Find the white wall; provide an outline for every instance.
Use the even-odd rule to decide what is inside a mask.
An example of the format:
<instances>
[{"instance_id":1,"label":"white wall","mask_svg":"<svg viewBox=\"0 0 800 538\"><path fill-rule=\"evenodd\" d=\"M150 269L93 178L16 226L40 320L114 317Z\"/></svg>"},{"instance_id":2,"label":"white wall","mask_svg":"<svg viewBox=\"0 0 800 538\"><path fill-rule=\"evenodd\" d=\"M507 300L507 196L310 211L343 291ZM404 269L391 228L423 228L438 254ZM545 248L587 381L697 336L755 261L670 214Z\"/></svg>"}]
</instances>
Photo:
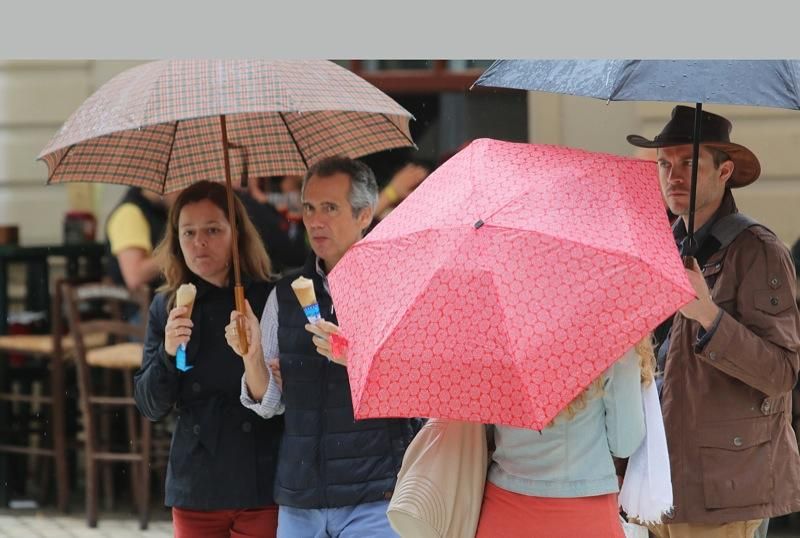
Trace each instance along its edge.
<instances>
[{"instance_id":1,"label":"white wall","mask_svg":"<svg viewBox=\"0 0 800 538\"><path fill-rule=\"evenodd\" d=\"M113 202L124 189L118 188L94 187L87 185L58 185L45 187L47 168L44 163L35 160L39 152L73 111L100 85L119 72L138 62L79 61L0 61L0 224L16 224L20 226L20 241L24 244L42 244L59 243L62 239L62 223L64 213L71 208L95 210L98 222L102 223Z\"/></svg>"}]
</instances>

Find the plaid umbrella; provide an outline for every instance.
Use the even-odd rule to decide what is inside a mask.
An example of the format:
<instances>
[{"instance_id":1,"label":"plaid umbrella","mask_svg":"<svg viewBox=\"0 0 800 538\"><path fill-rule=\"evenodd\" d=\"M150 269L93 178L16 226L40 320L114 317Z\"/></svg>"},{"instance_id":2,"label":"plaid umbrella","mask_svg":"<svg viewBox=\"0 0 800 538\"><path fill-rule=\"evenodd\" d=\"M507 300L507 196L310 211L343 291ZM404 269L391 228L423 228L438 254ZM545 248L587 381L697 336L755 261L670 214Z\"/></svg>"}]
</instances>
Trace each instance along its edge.
<instances>
[{"instance_id":1,"label":"plaid umbrella","mask_svg":"<svg viewBox=\"0 0 800 538\"><path fill-rule=\"evenodd\" d=\"M396 147L413 146L408 125L411 114L378 89L340 65L324 60L283 61L257 60L173 60L148 63L123 72L101 87L72 115L37 157L49 166L48 183L97 182L137 186L161 193L179 190L198 180L223 181L225 172L220 115L225 117L232 177L301 174L318 159L339 153L352 158Z\"/></svg>"},{"instance_id":2,"label":"plaid umbrella","mask_svg":"<svg viewBox=\"0 0 800 538\"><path fill-rule=\"evenodd\" d=\"M180 190L199 180L227 181L229 208L233 203L231 177L301 174L318 159L337 154L354 158L394 147L413 146L408 125L411 114L379 90L345 68L324 60L283 61L261 60L174 60L151 62L123 72L98 89L72 115L37 157L48 165L48 183L97 182L136 186L162 193ZM237 238L233 212L229 211L233 240L233 257L237 310L244 311L244 294L241 286Z\"/></svg>"}]
</instances>

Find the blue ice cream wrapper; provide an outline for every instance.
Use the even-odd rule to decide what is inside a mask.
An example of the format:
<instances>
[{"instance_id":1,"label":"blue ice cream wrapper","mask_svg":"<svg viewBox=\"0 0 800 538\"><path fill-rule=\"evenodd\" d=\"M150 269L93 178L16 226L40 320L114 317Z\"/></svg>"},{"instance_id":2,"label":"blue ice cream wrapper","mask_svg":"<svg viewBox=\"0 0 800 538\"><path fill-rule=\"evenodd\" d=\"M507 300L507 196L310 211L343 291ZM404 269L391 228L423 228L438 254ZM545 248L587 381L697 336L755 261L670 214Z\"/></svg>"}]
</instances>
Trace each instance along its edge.
<instances>
[{"instance_id":1,"label":"blue ice cream wrapper","mask_svg":"<svg viewBox=\"0 0 800 538\"><path fill-rule=\"evenodd\" d=\"M186 372L194 367L191 365L187 365L186 358L186 344L180 344L177 349L176 356L176 366L178 370Z\"/></svg>"},{"instance_id":2,"label":"blue ice cream wrapper","mask_svg":"<svg viewBox=\"0 0 800 538\"><path fill-rule=\"evenodd\" d=\"M316 302L304 307L303 308L305 315L310 323L314 324L322 320L318 303Z\"/></svg>"}]
</instances>

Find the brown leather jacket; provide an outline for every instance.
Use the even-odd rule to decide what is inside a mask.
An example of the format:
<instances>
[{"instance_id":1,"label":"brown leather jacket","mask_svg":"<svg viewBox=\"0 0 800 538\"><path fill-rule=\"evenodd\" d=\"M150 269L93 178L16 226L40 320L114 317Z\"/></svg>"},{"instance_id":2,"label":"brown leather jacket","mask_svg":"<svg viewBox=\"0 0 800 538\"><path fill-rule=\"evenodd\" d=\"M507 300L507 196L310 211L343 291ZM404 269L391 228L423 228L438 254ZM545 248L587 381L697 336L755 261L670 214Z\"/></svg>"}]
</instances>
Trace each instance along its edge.
<instances>
[{"instance_id":1,"label":"brown leather jacket","mask_svg":"<svg viewBox=\"0 0 800 538\"><path fill-rule=\"evenodd\" d=\"M800 510L800 456L791 423L791 391L795 385L800 367L800 317L795 300L796 280L789 251L769 230L757 224L743 231L726 247L713 254L702 267L707 279L715 277L712 293L714 302L724 310L718 328L702 350L696 348L700 325L677 314L673 324L661 398L669 450L674 494L674 514L666 523L721 523L777 516ZM732 197L726 195L719 216L736 212Z\"/></svg>"}]
</instances>

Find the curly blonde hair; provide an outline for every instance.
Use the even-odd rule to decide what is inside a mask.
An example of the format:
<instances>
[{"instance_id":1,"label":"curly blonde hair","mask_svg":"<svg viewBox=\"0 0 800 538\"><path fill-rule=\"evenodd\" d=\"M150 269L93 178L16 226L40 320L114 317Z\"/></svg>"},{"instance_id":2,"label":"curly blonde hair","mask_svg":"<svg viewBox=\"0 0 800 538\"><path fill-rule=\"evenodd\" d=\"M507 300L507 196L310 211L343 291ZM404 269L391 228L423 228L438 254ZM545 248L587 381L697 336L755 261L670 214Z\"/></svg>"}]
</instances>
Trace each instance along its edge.
<instances>
[{"instance_id":1,"label":"curly blonde hair","mask_svg":"<svg viewBox=\"0 0 800 538\"><path fill-rule=\"evenodd\" d=\"M557 419L571 420L581 410L585 408L589 400L595 398L602 396L606 375L602 374L596 379L585 389L569 403L567 407L558 414L548 426L553 424ZM653 341L652 334L650 334L635 344L634 350L639 359L642 385L649 386L654 380L656 361L653 350Z\"/></svg>"},{"instance_id":2,"label":"curly blonde hair","mask_svg":"<svg viewBox=\"0 0 800 538\"><path fill-rule=\"evenodd\" d=\"M206 181L198 181L182 191L171 206L164 238L154 250L154 256L165 278L165 283L156 291L169 293L168 310L174 305L176 289L182 284L189 282L192 273L186 263L179 242L179 219L182 209L187 205L207 200L219 208L227 219L229 214L228 209L226 187L221 183ZM259 234L238 197L234 195L234 211L238 235L238 244L242 273L256 280L268 281L273 279L271 262Z\"/></svg>"}]
</instances>

